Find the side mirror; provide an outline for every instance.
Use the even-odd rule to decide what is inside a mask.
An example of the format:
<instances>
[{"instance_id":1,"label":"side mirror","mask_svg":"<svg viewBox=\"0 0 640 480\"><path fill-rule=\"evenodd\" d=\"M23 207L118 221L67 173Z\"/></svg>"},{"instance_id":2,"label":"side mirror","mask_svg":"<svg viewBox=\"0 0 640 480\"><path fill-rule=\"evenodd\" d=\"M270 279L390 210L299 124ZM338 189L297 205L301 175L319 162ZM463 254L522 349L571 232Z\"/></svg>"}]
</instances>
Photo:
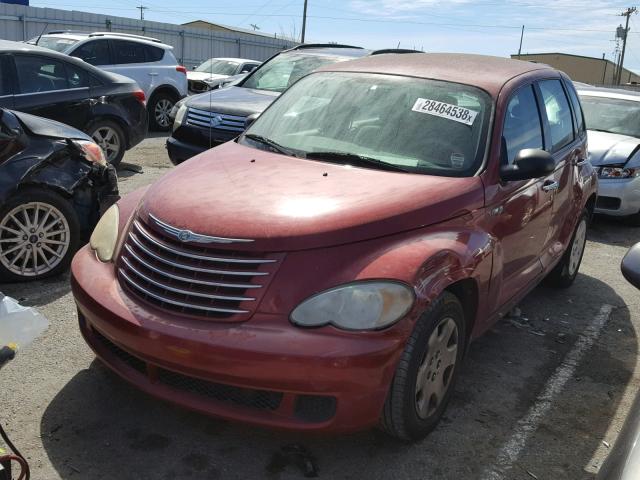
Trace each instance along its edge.
<instances>
[{"instance_id":1,"label":"side mirror","mask_svg":"<svg viewBox=\"0 0 640 480\"><path fill-rule=\"evenodd\" d=\"M540 149L524 149L519 151L514 160L513 164L500 166L500 176L503 181L510 181L525 180L543 177L552 173L555 169L555 162L549 153Z\"/></svg>"},{"instance_id":2,"label":"side mirror","mask_svg":"<svg viewBox=\"0 0 640 480\"><path fill-rule=\"evenodd\" d=\"M245 120L245 130L249 128L255 121L260 115L260 113L256 113L249 115Z\"/></svg>"},{"instance_id":3,"label":"side mirror","mask_svg":"<svg viewBox=\"0 0 640 480\"><path fill-rule=\"evenodd\" d=\"M637 288L640 289L640 242L631 247L623 259L621 265L621 270L624 278Z\"/></svg>"}]
</instances>

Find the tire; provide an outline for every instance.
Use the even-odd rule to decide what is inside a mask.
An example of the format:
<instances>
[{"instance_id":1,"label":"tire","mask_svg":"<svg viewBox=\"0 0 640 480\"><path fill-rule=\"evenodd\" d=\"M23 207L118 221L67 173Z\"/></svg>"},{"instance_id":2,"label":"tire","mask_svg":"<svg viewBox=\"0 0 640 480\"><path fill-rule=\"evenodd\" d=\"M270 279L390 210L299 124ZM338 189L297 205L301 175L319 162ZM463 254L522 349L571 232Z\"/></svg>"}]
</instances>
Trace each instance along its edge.
<instances>
[{"instance_id":1,"label":"tire","mask_svg":"<svg viewBox=\"0 0 640 480\"><path fill-rule=\"evenodd\" d=\"M80 245L81 230L77 214L68 200L53 191L42 189L28 189L19 192L11 197L0 209L0 281L21 281L36 280L56 275L68 269L73 256Z\"/></svg>"},{"instance_id":2,"label":"tire","mask_svg":"<svg viewBox=\"0 0 640 480\"><path fill-rule=\"evenodd\" d=\"M87 129L87 133L97 144L101 146L108 162L115 167L119 165L126 151L126 137L122 127L115 122L110 120L97 120Z\"/></svg>"},{"instance_id":3,"label":"tire","mask_svg":"<svg viewBox=\"0 0 640 480\"><path fill-rule=\"evenodd\" d=\"M554 268L547 277L545 281L549 286L557 288L569 288L573 283L578 273L582 258L583 257L586 243L586 232L589 222L589 211L583 210L572 236L571 241L560 261Z\"/></svg>"},{"instance_id":4,"label":"tire","mask_svg":"<svg viewBox=\"0 0 640 480\"><path fill-rule=\"evenodd\" d=\"M433 430L443 415L454 389L464 354L466 342L466 326L463 307L456 296L448 292L444 293L434 301L419 319L411 336L408 340L399 362L386 399L380 421L381 428L389 434L404 441L414 441L423 438ZM456 326L450 337L444 332L453 325ZM455 353L450 350L455 335ZM443 387L438 395L429 393ZM419 374L425 382L418 385ZM441 336L445 343L438 343ZM439 397L437 403L430 400Z\"/></svg>"},{"instance_id":5,"label":"tire","mask_svg":"<svg viewBox=\"0 0 640 480\"><path fill-rule=\"evenodd\" d=\"M177 100L175 95L169 93L161 92L152 95L147 108L148 112L150 129L156 131L169 131L172 125L172 121L169 115Z\"/></svg>"}]
</instances>

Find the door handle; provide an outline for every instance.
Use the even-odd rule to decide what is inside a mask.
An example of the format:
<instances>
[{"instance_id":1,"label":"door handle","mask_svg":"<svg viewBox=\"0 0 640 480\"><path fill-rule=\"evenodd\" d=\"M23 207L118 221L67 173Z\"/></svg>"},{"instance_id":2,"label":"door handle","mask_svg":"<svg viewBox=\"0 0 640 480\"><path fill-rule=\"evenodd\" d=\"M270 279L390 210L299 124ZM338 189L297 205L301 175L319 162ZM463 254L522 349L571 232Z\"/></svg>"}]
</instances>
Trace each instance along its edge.
<instances>
[{"instance_id":1,"label":"door handle","mask_svg":"<svg viewBox=\"0 0 640 480\"><path fill-rule=\"evenodd\" d=\"M542 190L546 192L555 191L559 189L559 183L556 181L548 181L543 184L542 189Z\"/></svg>"}]
</instances>

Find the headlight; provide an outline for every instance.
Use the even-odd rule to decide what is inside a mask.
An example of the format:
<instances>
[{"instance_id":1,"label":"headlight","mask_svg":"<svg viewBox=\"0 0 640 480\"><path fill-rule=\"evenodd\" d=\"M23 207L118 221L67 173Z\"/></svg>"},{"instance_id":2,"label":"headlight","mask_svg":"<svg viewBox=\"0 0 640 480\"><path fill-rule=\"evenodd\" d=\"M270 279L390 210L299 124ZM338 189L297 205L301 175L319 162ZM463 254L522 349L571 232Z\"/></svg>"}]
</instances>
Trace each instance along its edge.
<instances>
[{"instance_id":1,"label":"headlight","mask_svg":"<svg viewBox=\"0 0 640 480\"><path fill-rule=\"evenodd\" d=\"M90 141L80 140L75 140L74 143L84 154L87 159L92 162L103 166L107 164L107 160L101 147L94 142Z\"/></svg>"},{"instance_id":2,"label":"headlight","mask_svg":"<svg viewBox=\"0 0 640 480\"><path fill-rule=\"evenodd\" d=\"M290 317L291 321L298 326L309 327L318 327L331 324L339 328L350 330L373 330L387 327L407 314L413 304L415 297L413 292L407 285L392 281L362 281L333 288L309 298L296 307Z\"/></svg>"},{"instance_id":3,"label":"headlight","mask_svg":"<svg viewBox=\"0 0 640 480\"><path fill-rule=\"evenodd\" d=\"M98 259L104 262L111 261L115 250L118 236L119 214L119 210L117 205L113 205L104 213L98 222L90 238L90 246L96 253Z\"/></svg>"},{"instance_id":4,"label":"headlight","mask_svg":"<svg viewBox=\"0 0 640 480\"><path fill-rule=\"evenodd\" d=\"M179 108L175 116L173 127L174 132L178 127L180 127L181 126L188 109L188 107L184 104L182 104Z\"/></svg>"},{"instance_id":5,"label":"headlight","mask_svg":"<svg viewBox=\"0 0 640 480\"><path fill-rule=\"evenodd\" d=\"M632 178L640 176L640 169L636 168L612 167L601 167L599 174L599 177L603 179L608 179L617 178L621 179Z\"/></svg>"}]
</instances>

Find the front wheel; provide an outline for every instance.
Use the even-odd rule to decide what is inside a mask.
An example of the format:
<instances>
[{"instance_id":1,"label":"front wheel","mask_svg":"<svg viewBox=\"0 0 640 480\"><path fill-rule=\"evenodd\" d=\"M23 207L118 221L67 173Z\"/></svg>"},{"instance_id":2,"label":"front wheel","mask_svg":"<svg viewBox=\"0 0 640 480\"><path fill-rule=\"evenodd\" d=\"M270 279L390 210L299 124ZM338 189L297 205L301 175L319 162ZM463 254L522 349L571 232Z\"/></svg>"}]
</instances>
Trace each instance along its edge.
<instances>
[{"instance_id":1,"label":"front wheel","mask_svg":"<svg viewBox=\"0 0 640 480\"><path fill-rule=\"evenodd\" d=\"M562 288L567 288L572 285L578 273L585 249L589 214L585 209L580 217L570 243L561 260L551 272L546 279L546 283L553 287Z\"/></svg>"},{"instance_id":2,"label":"front wheel","mask_svg":"<svg viewBox=\"0 0 640 480\"><path fill-rule=\"evenodd\" d=\"M421 439L433 430L443 415L451 396L462 360L466 341L466 327L463 308L457 297L449 292L445 292L433 302L418 321L406 345L400 360L386 400L380 422L382 428L392 436L407 441Z\"/></svg>"},{"instance_id":3,"label":"front wheel","mask_svg":"<svg viewBox=\"0 0 640 480\"><path fill-rule=\"evenodd\" d=\"M126 137L121 127L116 123L110 120L98 120L90 126L87 132L98 145L102 148L107 162L115 167L119 165L126 151Z\"/></svg>"},{"instance_id":4,"label":"front wheel","mask_svg":"<svg viewBox=\"0 0 640 480\"><path fill-rule=\"evenodd\" d=\"M80 227L78 217L70 202L55 192L42 189L30 189L19 193L10 198L0 209L0 280L9 281L22 281L39 279L55 275L68 268L72 258L80 243Z\"/></svg>"}]
</instances>

